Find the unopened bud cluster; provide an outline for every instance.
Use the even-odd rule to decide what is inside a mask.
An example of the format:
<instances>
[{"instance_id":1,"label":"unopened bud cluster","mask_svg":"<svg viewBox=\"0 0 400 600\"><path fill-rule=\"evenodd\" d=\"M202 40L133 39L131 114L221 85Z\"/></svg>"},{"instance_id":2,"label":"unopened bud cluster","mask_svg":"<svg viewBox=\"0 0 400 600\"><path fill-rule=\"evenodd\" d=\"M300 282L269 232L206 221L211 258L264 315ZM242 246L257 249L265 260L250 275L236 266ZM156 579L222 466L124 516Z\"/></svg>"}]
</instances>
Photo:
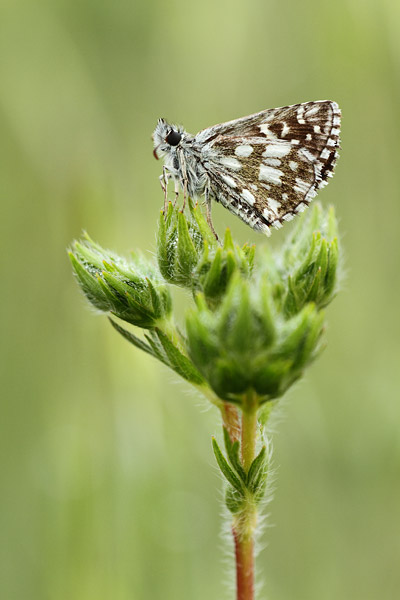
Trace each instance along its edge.
<instances>
[{"instance_id":1,"label":"unopened bud cluster","mask_svg":"<svg viewBox=\"0 0 400 600\"><path fill-rule=\"evenodd\" d=\"M333 299L337 286L338 247L335 217L332 210L325 214L318 204L298 220L297 226L279 251L274 253L263 250L256 258L254 246L234 244L228 229L221 244L217 242L198 206L190 202L188 217L170 203L167 213L160 216L157 240L157 264L144 259L140 254L134 254L127 260L103 249L86 236L82 242L75 242L70 253L72 263L78 282L89 301L98 309L146 331L140 337L113 320L114 327L134 345L150 354L218 401L241 405L247 392L252 389L258 399L259 405L282 395L319 353L324 325L324 314L322 309ZM186 314L186 333L174 326L170 284L190 289L195 301Z\"/></svg>"}]
</instances>

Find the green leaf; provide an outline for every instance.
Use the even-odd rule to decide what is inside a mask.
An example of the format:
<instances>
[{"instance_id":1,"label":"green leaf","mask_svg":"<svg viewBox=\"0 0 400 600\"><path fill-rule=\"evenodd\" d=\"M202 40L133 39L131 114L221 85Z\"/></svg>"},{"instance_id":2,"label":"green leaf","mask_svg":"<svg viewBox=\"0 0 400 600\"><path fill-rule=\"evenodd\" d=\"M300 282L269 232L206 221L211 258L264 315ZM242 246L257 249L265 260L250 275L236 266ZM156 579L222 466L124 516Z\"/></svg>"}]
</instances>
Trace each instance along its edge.
<instances>
[{"instance_id":1,"label":"green leaf","mask_svg":"<svg viewBox=\"0 0 400 600\"><path fill-rule=\"evenodd\" d=\"M113 320L114 319L109 318L110 323L114 328L117 331L127 340L135 346L140 349L149 354L155 358L159 358L154 352L152 348L142 340L130 332L126 330Z\"/></svg>"},{"instance_id":2,"label":"green leaf","mask_svg":"<svg viewBox=\"0 0 400 600\"><path fill-rule=\"evenodd\" d=\"M238 440L232 442L230 438L228 430L223 426L224 439L226 451L231 464L234 469L244 484L246 481L246 474L242 466L239 458L239 454L240 444Z\"/></svg>"},{"instance_id":3,"label":"green leaf","mask_svg":"<svg viewBox=\"0 0 400 600\"><path fill-rule=\"evenodd\" d=\"M160 318L163 314L163 309L162 305L161 300L153 284L150 279L146 276L146 281L149 291L152 305L153 313L155 317L156 318Z\"/></svg>"},{"instance_id":4,"label":"green leaf","mask_svg":"<svg viewBox=\"0 0 400 600\"><path fill-rule=\"evenodd\" d=\"M202 376L193 364L174 344L162 330L158 328L155 328L155 332L162 346L169 361L171 368L182 377L193 384L200 385L204 384L204 379Z\"/></svg>"},{"instance_id":5,"label":"green leaf","mask_svg":"<svg viewBox=\"0 0 400 600\"><path fill-rule=\"evenodd\" d=\"M221 471L224 475L227 480L239 493L243 494L243 486L241 482L230 467L227 461L221 451L215 438L213 436L212 443L214 452L216 459Z\"/></svg>"},{"instance_id":6,"label":"green leaf","mask_svg":"<svg viewBox=\"0 0 400 600\"><path fill-rule=\"evenodd\" d=\"M226 491L225 500L226 505L228 509L232 514L236 514L243 508L244 502L244 495L240 492L233 488L234 487L229 486Z\"/></svg>"},{"instance_id":7,"label":"green leaf","mask_svg":"<svg viewBox=\"0 0 400 600\"><path fill-rule=\"evenodd\" d=\"M263 446L261 450L252 463L249 470L247 478L247 486L253 493L256 491L256 487L254 484L258 481L258 477L261 472L265 472L266 462L266 446Z\"/></svg>"}]
</instances>

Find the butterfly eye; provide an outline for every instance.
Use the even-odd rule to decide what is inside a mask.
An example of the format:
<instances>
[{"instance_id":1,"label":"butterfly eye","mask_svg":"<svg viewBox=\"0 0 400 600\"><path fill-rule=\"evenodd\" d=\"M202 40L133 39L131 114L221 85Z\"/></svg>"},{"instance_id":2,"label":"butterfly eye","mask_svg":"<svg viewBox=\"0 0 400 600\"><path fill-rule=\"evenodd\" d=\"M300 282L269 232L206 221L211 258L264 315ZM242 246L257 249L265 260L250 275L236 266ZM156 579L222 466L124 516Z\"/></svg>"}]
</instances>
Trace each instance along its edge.
<instances>
[{"instance_id":1,"label":"butterfly eye","mask_svg":"<svg viewBox=\"0 0 400 600\"><path fill-rule=\"evenodd\" d=\"M173 146L177 146L182 138L182 134L174 130L173 130L166 136L165 140L169 145Z\"/></svg>"}]
</instances>

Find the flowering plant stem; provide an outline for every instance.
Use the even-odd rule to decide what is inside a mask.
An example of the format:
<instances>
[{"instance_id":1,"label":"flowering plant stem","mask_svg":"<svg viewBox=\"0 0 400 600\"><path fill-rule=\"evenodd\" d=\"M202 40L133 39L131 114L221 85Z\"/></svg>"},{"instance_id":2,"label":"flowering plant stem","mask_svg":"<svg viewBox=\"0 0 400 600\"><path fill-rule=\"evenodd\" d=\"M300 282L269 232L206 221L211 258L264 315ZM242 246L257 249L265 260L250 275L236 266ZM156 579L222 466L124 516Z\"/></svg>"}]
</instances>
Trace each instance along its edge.
<instances>
[{"instance_id":1,"label":"flowering plant stem","mask_svg":"<svg viewBox=\"0 0 400 600\"><path fill-rule=\"evenodd\" d=\"M251 498L247 497L240 515L235 517L233 521L232 529L235 551L237 600L254 600L254 574L255 570L254 549L254 536L257 520L257 508ZM249 391L243 404L243 408L241 422L241 461L244 470L247 474L255 457L256 451L257 417L258 402L256 396L253 391Z\"/></svg>"},{"instance_id":2,"label":"flowering plant stem","mask_svg":"<svg viewBox=\"0 0 400 600\"><path fill-rule=\"evenodd\" d=\"M325 308L336 294L339 253L336 222L333 209L324 213L319 205L298 220L298 225L277 253L265 249L257 259L254 246L235 244L228 229L222 243L217 242L198 206L189 201L189 216L170 203L167 210L160 214L157 241L157 264L136 251L128 260L102 248L86 235L81 242L74 242L70 255L77 281L89 301L96 309L108 314L112 325L128 342L169 368L200 392L222 412L224 450L213 437L212 444L216 460L225 480L225 503L232 516L231 527L235 551L237 600L255 600L255 540L260 510L270 479L270 452L263 428L277 401L303 374L323 348ZM194 302L186 312L184 329L175 324L171 286L179 286L189 291Z\"/></svg>"}]
</instances>

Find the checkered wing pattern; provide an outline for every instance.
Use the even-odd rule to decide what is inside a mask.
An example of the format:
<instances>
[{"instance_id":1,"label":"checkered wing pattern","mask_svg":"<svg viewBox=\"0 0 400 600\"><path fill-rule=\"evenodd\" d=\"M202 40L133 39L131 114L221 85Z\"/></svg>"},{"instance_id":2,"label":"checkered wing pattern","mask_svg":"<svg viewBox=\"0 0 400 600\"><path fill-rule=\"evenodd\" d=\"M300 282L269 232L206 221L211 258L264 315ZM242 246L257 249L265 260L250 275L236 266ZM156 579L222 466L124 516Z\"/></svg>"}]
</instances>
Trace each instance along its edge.
<instances>
[{"instance_id":1,"label":"checkered wing pattern","mask_svg":"<svg viewBox=\"0 0 400 600\"><path fill-rule=\"evenodd\" d=\"M269 226L280 227L282 222L291 220L295 214L303 211L320 188L327 184L328 178L332 176L338 154L341 114L337 103L329 101L317 101L267 110L203 130L195 136L196 143L202 147L203 164L210 180L210 195L255 229L269 231Z\"/></svg>"}]
</instances>

